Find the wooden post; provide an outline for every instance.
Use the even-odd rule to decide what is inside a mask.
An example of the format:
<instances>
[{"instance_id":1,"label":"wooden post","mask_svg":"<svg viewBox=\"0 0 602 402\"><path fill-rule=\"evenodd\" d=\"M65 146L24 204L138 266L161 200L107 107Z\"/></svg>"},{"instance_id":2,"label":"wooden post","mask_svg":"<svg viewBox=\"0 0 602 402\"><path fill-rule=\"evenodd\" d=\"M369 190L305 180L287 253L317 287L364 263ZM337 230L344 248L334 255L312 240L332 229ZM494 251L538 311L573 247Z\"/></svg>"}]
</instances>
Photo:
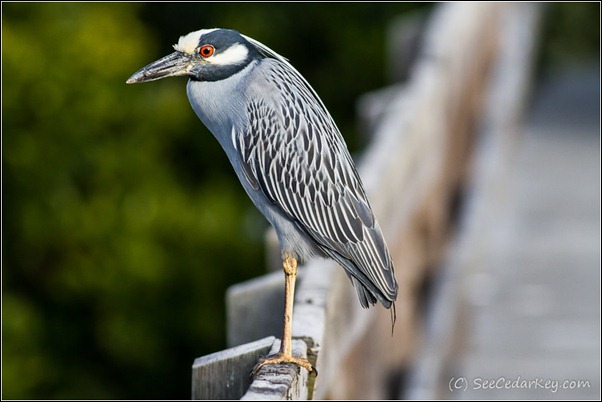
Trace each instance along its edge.
<instances>
[{"instance_id":1,"label":"wooden post","mask_svg":"<svg viewBox=\"0 0 602 402\"><path fill-rule=\"evenodd\" d=\"M226 294L227 316L227 343L229 348L269 336L280 337L282 332L282 319L284 311L284 280L282 271L278 271L229 287Z\"/></svg>"}]
</instances>

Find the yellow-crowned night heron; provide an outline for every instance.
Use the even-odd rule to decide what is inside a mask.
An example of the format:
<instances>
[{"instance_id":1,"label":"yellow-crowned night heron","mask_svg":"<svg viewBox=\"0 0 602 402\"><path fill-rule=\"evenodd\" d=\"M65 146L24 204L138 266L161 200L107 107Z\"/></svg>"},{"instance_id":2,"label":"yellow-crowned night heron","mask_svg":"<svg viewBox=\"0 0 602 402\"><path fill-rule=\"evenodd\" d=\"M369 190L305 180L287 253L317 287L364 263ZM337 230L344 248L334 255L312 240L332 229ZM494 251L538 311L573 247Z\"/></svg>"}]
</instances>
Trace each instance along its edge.
<instances>
[{"instance_id":1,"label":"yellow-crowned night heron","mask_svg":"<svg viewBox=\"0 0 602 402\"><path fill-rule=\"evenodd\" d=\"M315 256L330 257L342 266L356 289L361 305L366 308L378 301L386 308L394 307L398 289L391 258L380 228L372 211L359 176L339 130L315 91L287 60L260 42L232 30L222 29L205 29L180 37L173 53L144 67L129 78L127 83L145 82L172 76L188 76L187 93L193 109L223 147L239 179L250 198L275 229L281 247L285 277L285 311L283 337L279 354L261 358L254 372L265 364L289 362L305 367L310 371L315 370L307 360L291 356L291 327L297 260Z\"/></svg>"}]
</instances>

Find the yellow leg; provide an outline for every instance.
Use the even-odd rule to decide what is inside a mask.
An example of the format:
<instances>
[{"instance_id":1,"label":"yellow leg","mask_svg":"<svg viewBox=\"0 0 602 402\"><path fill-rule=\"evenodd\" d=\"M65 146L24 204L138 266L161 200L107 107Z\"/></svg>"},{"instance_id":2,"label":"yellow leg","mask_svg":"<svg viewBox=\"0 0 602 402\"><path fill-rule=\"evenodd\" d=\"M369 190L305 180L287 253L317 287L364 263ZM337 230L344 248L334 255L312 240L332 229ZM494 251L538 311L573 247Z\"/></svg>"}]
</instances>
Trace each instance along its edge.
<instances>
[{"instance_id":1,"label":"yellow leg","mask_svg":"<svg viewBox=\"0 0 602 402\"><path fill-rule=\"evenodd\" d=\"M283 334L280 347L280 351L276 354L267 356L261 358L252 371L252 375L255 376L261 368L266 364L292 363L305 368L309 371L318 374L316 370L307 359L292 356L292 321L294 296L297 267L297 262L295 258L286 254L283 264L285 276L285 296L284 317Z\"/></svg>"}]
</instances>

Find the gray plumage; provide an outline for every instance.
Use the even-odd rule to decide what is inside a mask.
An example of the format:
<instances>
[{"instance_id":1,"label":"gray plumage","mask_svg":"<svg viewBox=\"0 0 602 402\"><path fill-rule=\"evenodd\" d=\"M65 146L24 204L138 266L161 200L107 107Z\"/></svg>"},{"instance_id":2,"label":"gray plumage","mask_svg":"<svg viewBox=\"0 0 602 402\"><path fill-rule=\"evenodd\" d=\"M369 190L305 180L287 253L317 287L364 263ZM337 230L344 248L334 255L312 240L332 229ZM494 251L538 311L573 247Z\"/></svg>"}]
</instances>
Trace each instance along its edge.
<instances>
[{"instance_id":1,"label":"gray plumage","mask_svg":"<svg viewBox=\"0 0 602 402\"><path fill-rule=\"evenodd\" d=\"M318 96L304 78L282 57L261 43L230 30L201 30L181 38L175 53L147 66L132 76L128 82L148 81L170 75L188 75L187 93L194 111L221 144L251 200L275 228L282 251L302 260L314 256L330 257L342 266L353 283L362 306L367 307L379 301L387 308L396 300L397 288L392 261L380 228L371 208L360 178L338 128ZM198 55L203 46L212 46L215 52L207 59ZM175 72L174 63L182 71L182 58L187 62L184 73Z\"/></svg>"}]
</instances>

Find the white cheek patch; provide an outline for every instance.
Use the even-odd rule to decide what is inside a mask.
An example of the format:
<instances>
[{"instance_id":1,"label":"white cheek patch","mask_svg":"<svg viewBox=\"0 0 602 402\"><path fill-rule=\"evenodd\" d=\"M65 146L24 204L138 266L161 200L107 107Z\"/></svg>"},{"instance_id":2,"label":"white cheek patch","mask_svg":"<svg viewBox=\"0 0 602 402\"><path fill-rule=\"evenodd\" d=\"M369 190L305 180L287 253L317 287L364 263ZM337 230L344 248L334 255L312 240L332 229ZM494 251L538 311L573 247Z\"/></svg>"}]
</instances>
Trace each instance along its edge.
<instances>
[{"instance_id":1,"label":"white cheek patch","mask_svg":"<svg viewBox=\"0 0 602 402\"><path fill-rule=\"evenodd\" d=\"M221 53L215 55L207 59L211 64L220 65L234 65L243 63L247 58L248 54L248 50L245 45L239 44L235 44Z\"/></svg>"},{"instance_id":2,"label":"white cheek patch","mask_svg":"<svg viewBox=\"0 0 602 402\"><path fill-rule=\"evenodd\" d=\"M178 44L173 45L174 49L177 51L183 52L192 55L197 47L199 43L201 36L210 32L217 30L217 28L212 29L206 29L192 32L186 35L179 38Z\"/></svg>"}]
</instances>

